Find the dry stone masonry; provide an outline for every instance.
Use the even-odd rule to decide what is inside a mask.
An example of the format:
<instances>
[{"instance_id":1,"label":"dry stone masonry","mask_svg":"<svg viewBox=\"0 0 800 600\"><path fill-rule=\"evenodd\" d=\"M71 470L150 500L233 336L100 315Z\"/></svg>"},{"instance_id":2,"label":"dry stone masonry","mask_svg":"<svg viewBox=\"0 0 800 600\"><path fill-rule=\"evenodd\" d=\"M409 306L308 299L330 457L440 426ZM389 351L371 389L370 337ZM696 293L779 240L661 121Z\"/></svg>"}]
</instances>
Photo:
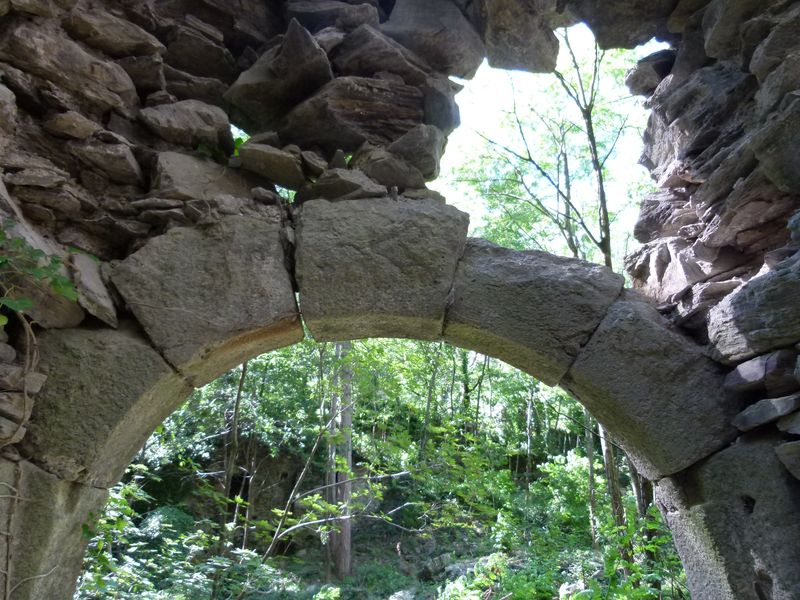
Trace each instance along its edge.
<instances>
[{"instance_id":1,"label":"dry stone masonry","mask_svg":"<svg viewBox=\"0 0 800 600\"><path fill-rule=\"evenodd\" d=\"M17 275L13 293L35 301L23 318L15 314L0 335L0 593L5 600L71 599L85 544L81 531L150 433L192 390L252 356L303 339L302 320L317 340L374 337L438 339L495 356L552 385L563 385L591 410L622 443L642 473L656 482L657 501L671 527L696 600L795 600L800 597L800 105L800 2L793 0L71 0L0 0L0 212L9 234L60 260L61 272L75 283L77 303ZM642 244L626 261L634 290L606 268L538 252L519 252L467 237L468 218L425 185L436 177L448 135L459 125L455 77L471 77L485 56L494 67L552 71L559 47L554 28L587 21L603 47L631 47L657 36L672 46L634 64L627 81L632 92L646 97L651 113L642 157L660 188L644 199L634 234ZM251 135L236 152L231 123Z\"/></svg>"}]
</instances>

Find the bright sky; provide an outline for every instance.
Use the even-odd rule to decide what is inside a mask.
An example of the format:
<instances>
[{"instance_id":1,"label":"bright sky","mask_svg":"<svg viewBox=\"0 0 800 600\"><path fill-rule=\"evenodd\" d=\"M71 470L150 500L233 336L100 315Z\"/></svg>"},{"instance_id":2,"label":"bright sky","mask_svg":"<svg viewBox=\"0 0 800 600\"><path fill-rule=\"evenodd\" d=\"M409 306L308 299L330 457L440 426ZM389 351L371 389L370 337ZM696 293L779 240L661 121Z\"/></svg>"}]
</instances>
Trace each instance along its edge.
<instances>
[{"instance_id":1,"label":"bright sky","mask_svg":"<svg viewBox=\"0 0 800 600\"><path fill-rule=\"evenodd\" d=\"M507 112L512 111L515 92L518 103L535 104L551 101L542 91L555 77L551 74L534 74L518 71L507 71L491 68L485 61L474 78L468 81L458 81L466 87L455 97L460 108L462 125L449 136L447 149L443 158L440 178L428 185L444 195L449 203L469 213L471 217L471 231L480 226L486 211L484 201L466 186L454 181L454 170L470 158L479 154L484 142L475 131L481 132L491 139L500 140L507 134L499 125ZM640 135L631 133L623 138L618 146L617 158L609 167L612 174L625 173L638 180L648 178L646 170L638 164L642 144ZM592 34L586 26L578 25L570 29L570 39L575 47L590 47L593 41ZM638 212L638 206L632 206L619 213L617 231L632 231ZM667 46L653 41L634 50L637 60ZM609 195L618 198L626 196L625 187L618 181L609 185ZM619 91L619 98L628 100L629 92L624 88ZM631 103L637 105L639 111L644 111L641 98ZM565 59L563 51L559 59L559 65Z\"/></svg>"}]
</instances>

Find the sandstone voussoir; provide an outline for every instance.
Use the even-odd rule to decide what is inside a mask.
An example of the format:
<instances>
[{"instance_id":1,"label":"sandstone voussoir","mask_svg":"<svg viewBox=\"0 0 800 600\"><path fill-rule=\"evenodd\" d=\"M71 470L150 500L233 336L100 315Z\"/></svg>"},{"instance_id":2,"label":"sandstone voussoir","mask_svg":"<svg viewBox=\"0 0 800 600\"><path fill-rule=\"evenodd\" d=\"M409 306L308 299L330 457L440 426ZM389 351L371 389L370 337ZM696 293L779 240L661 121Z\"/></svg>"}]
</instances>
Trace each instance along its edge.
<instances>
[{"instance_id":1,"label":"sandstone voussoir","mask_svg":"<svg viewBox=\"0 0 800 600\"><path fill-rule=\"evenodd\" d=\"M470 239L459 263L453 288L453 301L448 310L444 335L448 342L494 356L533 375L549 385L556 385L566 373L579 351L602 320L608 308L618 297L623 287L623 278L602 267L574 259L558 257L542 252L509 250L479 239Z\"/></svg>"},{"instance_id":2,"label":"sandstone voussoir","mask_svg":"<svg viewBox=\"0 0 800 600\"><path fill-rule=\"evenodd\" d=\"M588 343L581 351L562 384L578 397L629 453L642 474L651 479L679 472L729 443L737 435L731 420L741 406L727 398L722 388L723 374L718 365L706 357L694 342L667 328L667 323L651 305L630 296L614 303Z\"/></svg>"},{"instance_id":3,"label":"sandstone voussoir","mask_svg":"<svg viewBox=\"0 0 800 600\"><path fill-rule=\"evenodd\" d=\"M112 272L112 281L150 337L166 358L195 385L203 385L251 356L300 341L303 336L297 313L291 279L284 266L280 211L271 207L268 218L226 217L209 229L175 228L156 238L118 265Z\"/></svg>"},{"instance_id":4,"label":"sandstone voussoir","mask_svg":"<svg viewBox=\"0 0 800 600\"><path fill-rule=\"evenodd\" d=\"M421 339L436 339L441 335L446 304L457 262L465 245L468 220L467 215L450 206L427 200L408 201L382 198L331 202L317 200L306 202L297 217L296 271L303 319L317 341L380 337L397 337Z\"/></svg>"},{"instance_id":5,"label":"sandstone voussoir","mask_svg":"<svg viewBox=\"0 0 800 600\"><path fill-rule=\"evenodd\" d=\"M40 368L48 377L47 383L37 396L27 435L23 442L25 454L42 467L64 479L107 488L118 480L134 455L152 432L153 428L171 413L191 390L183 378L179 377L146 341L131 331L104 329L96 330L70 329L46 331L39 336Z\"/></svg>"}]
</instances>

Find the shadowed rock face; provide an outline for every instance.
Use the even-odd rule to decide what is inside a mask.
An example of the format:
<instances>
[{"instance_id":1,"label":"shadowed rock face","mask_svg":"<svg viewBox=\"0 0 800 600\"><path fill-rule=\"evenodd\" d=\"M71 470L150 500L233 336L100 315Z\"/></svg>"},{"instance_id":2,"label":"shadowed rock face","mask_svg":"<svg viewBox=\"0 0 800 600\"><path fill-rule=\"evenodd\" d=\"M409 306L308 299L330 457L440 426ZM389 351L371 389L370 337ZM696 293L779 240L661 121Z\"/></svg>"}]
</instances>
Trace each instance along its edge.
<instances>
[{"instance_id":1,"label":"shadowed rock face","mask_svg":"<svg viewBox=\"0 0 800 600\"><path fill-rule=\"evenodd\" d=\"M37 302L26 314L36 322L41 361L26 369L24 337L0 340L0 446L19 461L0 460L0 481L33 500L13 506L0 499L0 516L12 535L0 537L0 555L17 600L70 599L83 548L80 528L148 435L190 391L248 357L302 340L301 314L312 335L321 340L382 336L441 339L498 357L549 383L568 388L605 424L644 474L658 480L658 495L687 570L694 598L791 600L800 596L797 548L800 463L798 264L800 245L800 98L798 8L794 2L742 0L398 0L394 3L287 0L160 0L156 2L0 1L0 214L14 222L12 233L65 262L61 273L76 282L77 304L23 280L14 283ZM635 238L643 243L625 263L640 296L622 290L622 278L598 266L536 252L517 252L467 237L467 218L424 184L436 176L447 136L460 123L453 75L470 77L486 55L492 65L536 71L552 70L559 47L552 29L585 20L603 47L632 46L657 35L674 45L636 64L627 80L633 92L648 96L652 111L642 157L661 189L644 200ZM229 122L242 125L253 138L233 157ZM281 198L279 188L298 190L294 205Z\"/></svg>"}]
</instances>

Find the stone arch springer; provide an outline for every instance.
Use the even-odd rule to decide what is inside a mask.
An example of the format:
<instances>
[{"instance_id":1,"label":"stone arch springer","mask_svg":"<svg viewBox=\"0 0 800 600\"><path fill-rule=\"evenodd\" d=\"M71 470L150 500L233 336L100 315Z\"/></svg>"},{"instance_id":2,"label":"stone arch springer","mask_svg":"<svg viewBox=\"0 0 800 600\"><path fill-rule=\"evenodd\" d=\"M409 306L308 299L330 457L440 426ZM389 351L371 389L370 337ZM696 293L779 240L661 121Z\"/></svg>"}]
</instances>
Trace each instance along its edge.
<instances>
[{"instance_id":1,"label":"stone arch springer","mask_svg":"<svg viewBox=\"0 0 800 600\"><path fill-rule=\"evenodd\" d=\"M800 316L795 298L800 286L798 195L797 3L732 0L571 0L531 4L517 0L374 0L316 3L299 0L145 0L0 0L0 211L33 246L65 258L79 294L77 305L30 288L37 304L28 314L39 326L40 372L25 372L10 345L0 345L2 455L0 478L0 594L15 599L68 599L81 563L80 529L147 435L194 387L254 354L294 343L303 336L300 317L318 340L389 336L439 339L491 355L573 393L619 438L644 474L656 480L657 501L673 531L694 598L776 600L800 598L800 491L797 416ZM558 46L552 28L587 21L603 47L629 47L658 35L674 47L638 62L627 81L633 92L647 96L652 110L643 158L662 190L645 198L635 233L642 245L627 261L635 290L623 289L621 278L594 265L539 253L510 251L466 236L466 217L424 186L436 175L445 138L459 124L450 75L470 76L485 55L497 67L552 71ZM207 156L231 152L230 119L259 133L225 166ZM279 202L273 184L299 190L295 206ZM72 245L102 259L65 252ZM32 348L15 337L19 354Z\"/></svg>"}]
</instances>

